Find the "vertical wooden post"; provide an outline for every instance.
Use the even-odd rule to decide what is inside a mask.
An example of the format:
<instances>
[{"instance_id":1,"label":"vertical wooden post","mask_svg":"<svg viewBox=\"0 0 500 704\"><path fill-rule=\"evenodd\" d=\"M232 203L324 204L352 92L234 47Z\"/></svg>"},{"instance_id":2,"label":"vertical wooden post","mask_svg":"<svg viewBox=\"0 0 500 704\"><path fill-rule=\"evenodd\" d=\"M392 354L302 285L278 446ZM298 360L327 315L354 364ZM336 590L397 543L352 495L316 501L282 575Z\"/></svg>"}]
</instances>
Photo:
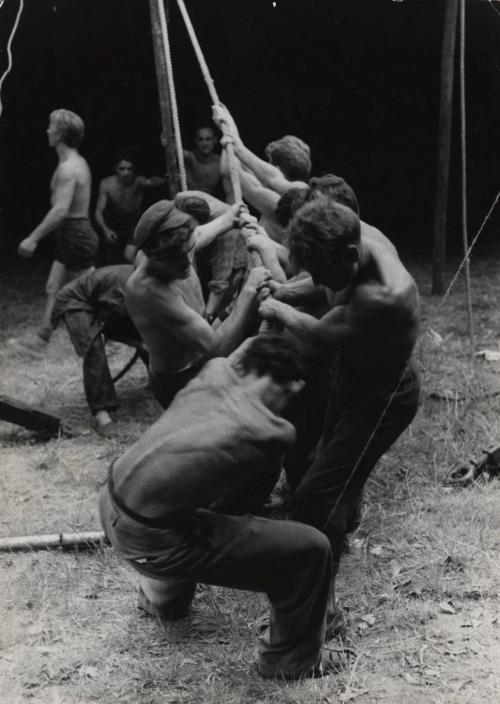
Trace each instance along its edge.
<instances>
[{"instance_id":1,"label":"vertical wooden post","mask_svg":"<svg viewBox=\"0 0 500 704\"><path fill-rule=\"evenodd\" d=\"M448 193L452 116L456 29L458 12L458 0L446 0L446 4L441 59L440 108L439 125L438 166L434 220L433 239L432 294L439 294L443 293L443 269L445 261Z\"/></svg>"},{"instance_id":2,"label":"vertical wooden post","mask_svg":"<svg viewBox=\"0 0 500 704\"><path fill-rule=\"evenodd\" d=\"M166 59L163 46L158 5L158 0L149 0L152 33L155 61L159 100L161 114L162 134L164 146L166 166L170 195L172 199L180 190L178 167L169 92L168 88L167 77Z\"/></svg>"}]
</instances>

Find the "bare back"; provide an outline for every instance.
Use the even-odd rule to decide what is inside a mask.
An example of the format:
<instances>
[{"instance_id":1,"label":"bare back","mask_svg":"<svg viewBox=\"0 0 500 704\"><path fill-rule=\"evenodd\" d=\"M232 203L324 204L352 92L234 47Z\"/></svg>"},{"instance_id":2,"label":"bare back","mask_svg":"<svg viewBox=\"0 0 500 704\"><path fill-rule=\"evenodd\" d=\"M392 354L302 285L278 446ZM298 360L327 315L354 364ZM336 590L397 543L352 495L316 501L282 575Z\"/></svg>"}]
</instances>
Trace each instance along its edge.
<instances>
[{"instance_id":1,"label":"bare back","mask_svg":"<svg viewBox=\"0 0 500 704\"><path fill-rule=\"evenodd\" d=\"M91 193L91 173L86 160L76 151L67 156L67 158L60 162L53 175L51 182L51 205L54 205L58 198L59 192L70 179L73 183L74 187L71 202L66 217L69 218L88 218Z\"/></svg>"},{"instance_id":2,"label":"bare back","mask_svg":"<svg viewBox=\"0 0 500 704\"><path fill-rule=\"evenodd\" d=\"M162 282L148 274L146 265L143 261L138 267L127 282L125 293L126 306L150 353L150 369L156 372L174 374L195 363L204 356L206 346L200 333L200 322L202 328L206 326L203 316L205 306L198 277L192 266L190 274L186 279L178 279L168 282Z\"/></svg>"}]
</instances>

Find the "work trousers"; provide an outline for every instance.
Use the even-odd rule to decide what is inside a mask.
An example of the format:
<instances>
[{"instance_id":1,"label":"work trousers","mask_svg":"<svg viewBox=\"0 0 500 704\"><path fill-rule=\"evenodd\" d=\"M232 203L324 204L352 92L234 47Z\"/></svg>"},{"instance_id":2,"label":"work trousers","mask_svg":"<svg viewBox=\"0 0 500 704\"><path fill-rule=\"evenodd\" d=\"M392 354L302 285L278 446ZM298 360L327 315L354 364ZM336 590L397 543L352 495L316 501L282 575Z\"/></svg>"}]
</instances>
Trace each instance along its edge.
<instances>
[{"instance_id":1,"label":"work trousers","mask_svg":"<svg viewBox=\"0 0 500 704\"><path fill-rule=\"evenodd\" d=\"M147 580L156 580L155 590L158 594L158 579L164 589L163 609L166 601L176 609L187 607L193 597L197 582L224 587L266 593L271 605L269 626L261 636L260 645L259 670L264 677L295 677L319 665L325 633L325 617L332 570L331 549L327 538L314 528L297 522L270 520L250 515L232 516L198 508L187 521L165 529L147 527L124 514L115 506L106 485L100 494L100 516L106 536L123 558Z\"/></svg>"},{"instance_id":2,"label":"work trousers","mask_svg":"<svg viewBox=\"0 0 500 704\"><path fill-rule=\"evenodd\" d=\"M203 362L196 362L190 366L173 374L149 370L149 377L151 389L155 398L164 410L168 407L177 393L186 386L189 381L194 378L203 366Z\"/></svg>"},{"instance_id":3,"label":"work trousers","mask_svg":"<svg viewBox=\"0 0 500 704\"><path fill-rule=\"evenodd\" d=\"M328 536L332 547L335 572L345 544L346 533L352 529L358 509L363 487L370 473L380 458L408 426L416 414L419 398L419 381L415 368L410 364L395 378L385 384L378 377L365 378L354 370L346 370L340 363L333 371L331 394L325 420L324 430L313 461L298 485L295 494L295 507L293 518L318 528Z\"/></svg>"},{"instance_id":4,"label":"work trousers","mask_svg":"<svg viewBox=\"0 0 500 704\"><path fill-rule=\"evenodd\" d=\"M119 325L104 324L102 326L91 312L77 310L69 310L64 315L64 321L76 352L83 360L83 381L86 400L93 415L102 410L115 410L119 405L107 359L102 335L119 342L136 347L140 344L140 337L130 338L130 330L122 330ZM142 359L147 366L147 355Z\"/></svg>"}]
</instances>

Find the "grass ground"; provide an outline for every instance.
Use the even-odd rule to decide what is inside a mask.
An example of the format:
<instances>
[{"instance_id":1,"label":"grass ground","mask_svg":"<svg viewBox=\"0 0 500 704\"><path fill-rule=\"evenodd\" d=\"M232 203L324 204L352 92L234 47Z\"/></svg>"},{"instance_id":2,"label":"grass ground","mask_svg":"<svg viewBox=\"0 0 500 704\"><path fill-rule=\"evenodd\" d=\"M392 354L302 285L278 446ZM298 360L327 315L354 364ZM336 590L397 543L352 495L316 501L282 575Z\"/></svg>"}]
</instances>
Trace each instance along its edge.
<instances>
[{"instance_id":1,"label":"grass ground","mask_svg":"<svg viewBox=\"0 0 500 704\"><path fill-rule=\"evenodd\" d=\"M496 704L500 699L500 481L460 489L445 482L455 463L479 457L482 449L500 443L500 395L490 395L500 387L500 362L470 361L463 282L459 282L443 305L429 294L429 267L417 263L409 267L420 285L423 302L423 333L416 355L423 381L422 406L413 425L380 463L367 487L363 520L343 563L338 585L356 655L346 660L338 675L292 684L262 681L253 669L259 619L267 611L264 596L199 586L192 620L166 625L142 616L136 608L137 579L106 546L89 551L35 551L0 554L2 612L0 701L12 704L265 704L356 703L411 704ZM82 388L80 364L61 328L43 361L26 363L2 353L0 392L64 416L76 431L76 435L43 441L18 426L0 422L2 511L0 532L3 536L99 529L95 499L110 460L131 444L160 411L148 392L145 370L138 364L116 387L122 404L116 415L121 433L114 439L99 438L91 430ZM31 328L41 312L44 268L16 264L1 285L1 341ZM472 261L476 349L500 350L500 285L497 259ZM117 371L131 354L116 344L110 348L111 366Z\"/></svg>"}]
</instances>

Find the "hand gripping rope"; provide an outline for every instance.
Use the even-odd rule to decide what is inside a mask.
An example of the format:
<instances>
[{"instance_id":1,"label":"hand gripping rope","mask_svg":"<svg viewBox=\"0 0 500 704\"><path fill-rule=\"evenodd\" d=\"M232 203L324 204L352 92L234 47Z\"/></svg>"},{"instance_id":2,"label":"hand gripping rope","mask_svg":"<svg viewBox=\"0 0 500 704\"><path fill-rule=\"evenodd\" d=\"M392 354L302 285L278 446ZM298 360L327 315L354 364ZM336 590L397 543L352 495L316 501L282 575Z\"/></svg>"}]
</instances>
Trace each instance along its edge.
<instances>
[{"instance_id":1,"label":"hand gripping rope","mask_svg":"<svg viewBox=\"0 0 500 704\"><path fill-rule=\"evenodd\" d=\"M185 5L184 0L176 0L182 16L205 82L213 104L219 106L221 105L214 83ZM237 160L232 141L225 140L224 147L228 160L230 176L235 202L242 201L242 194ZM254 251L251 254L252 263L254 267L263 265L259 253ZM261 324L260 331L264 332L269 329L269 324L264 320ZM158 0L159 3L163 4L162 0ZM174 107L173 101L171 106Z\"/></svg>"}]
</instances>

